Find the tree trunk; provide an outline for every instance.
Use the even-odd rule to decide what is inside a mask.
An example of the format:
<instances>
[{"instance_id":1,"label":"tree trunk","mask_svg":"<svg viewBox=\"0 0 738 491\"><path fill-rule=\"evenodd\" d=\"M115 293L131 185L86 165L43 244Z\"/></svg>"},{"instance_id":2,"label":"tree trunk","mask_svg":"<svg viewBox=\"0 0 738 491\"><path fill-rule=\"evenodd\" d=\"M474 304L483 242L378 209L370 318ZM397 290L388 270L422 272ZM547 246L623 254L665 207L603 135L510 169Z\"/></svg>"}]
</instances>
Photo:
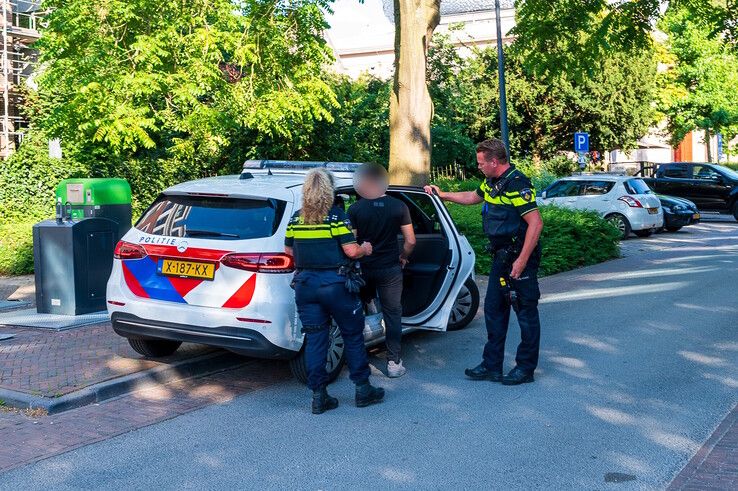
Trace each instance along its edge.
<instances>
[{"instance_id":1,"label":"tree trunk","mask_svg":"<svg viewBox=\"0 0 738 491\"><path fill-rule=\"evenodd\" d=\"M709 129L705 129L705 134L704 141L706 146L707 154L707 162L712 162L711 136L711 133Z\"/></svg>"},{"instance_id":2,"label":"tree trunk","mask_svg":"<svg viewBox=\"0 0 738 491\"><path fill-rule=\"evenodd\" d=\"M440 20L440 0L394 0L395 14L395 69L393 90L390 97L390 152L389 163L390 179L393 184L422 185L427 183L430 171L431 153L431 138L430 129L433 112L433 107L426 83L426 65L427 51L433 32Z\"/></svg>"}]
</instances>

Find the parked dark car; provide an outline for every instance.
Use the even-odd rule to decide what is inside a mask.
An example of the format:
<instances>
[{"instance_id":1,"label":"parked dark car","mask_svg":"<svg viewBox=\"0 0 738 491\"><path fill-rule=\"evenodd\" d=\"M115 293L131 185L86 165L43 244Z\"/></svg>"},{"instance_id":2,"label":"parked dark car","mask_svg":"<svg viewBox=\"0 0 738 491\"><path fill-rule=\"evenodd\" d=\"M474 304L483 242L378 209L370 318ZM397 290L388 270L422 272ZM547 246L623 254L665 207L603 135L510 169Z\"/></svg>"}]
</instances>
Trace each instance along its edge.
<instances>
[{"instance_id":1,"label":"parked dark car","mask_svg":"<svg viewBox=\"0 0 738 491\"><path fill-rule=\"evenodd\" d=\"M700 214L696 205L691 201L681 198L663 195L658 195L664 214L664 229L670 232L675 232L688 225L699 223L700 219Z\"/></svg>"},{"instance_id":2,"label":"parked dark car","mask_svg":"<svg viewBox=\"0 0 738 491\"><path fill-rule=\"evenodd\" d=\"M639 172L648 185L657 193L688 199L694 203L702 211L716 211L722 213L731 213L738 220L738 172L719 164L676 162L678 163L658 164L653 175L649 177L649 170L653 172L653 167L646 167Z\"/></svg>"}]
</instances>

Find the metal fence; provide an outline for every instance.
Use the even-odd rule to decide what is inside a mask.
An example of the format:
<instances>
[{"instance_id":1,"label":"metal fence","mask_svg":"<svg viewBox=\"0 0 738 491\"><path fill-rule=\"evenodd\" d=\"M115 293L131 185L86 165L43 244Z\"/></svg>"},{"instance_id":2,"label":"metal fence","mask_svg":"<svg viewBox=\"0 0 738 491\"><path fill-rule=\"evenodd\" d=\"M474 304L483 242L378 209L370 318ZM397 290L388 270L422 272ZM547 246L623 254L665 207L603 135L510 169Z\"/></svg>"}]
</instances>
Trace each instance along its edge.
<instances>
[{"instance_id":1,"label":"metal fence","mask_svg":"<svg viewBox=\"0 0 738 491\"><path fill-rule=\"evenodd\" d=\"M469 176L469 174L463 166L459 164L452 164L445 166L441 166L431 167L430 176L431 181L435 181L439 179L460 180L466 180Z\"/></svg>"}]
</instances>

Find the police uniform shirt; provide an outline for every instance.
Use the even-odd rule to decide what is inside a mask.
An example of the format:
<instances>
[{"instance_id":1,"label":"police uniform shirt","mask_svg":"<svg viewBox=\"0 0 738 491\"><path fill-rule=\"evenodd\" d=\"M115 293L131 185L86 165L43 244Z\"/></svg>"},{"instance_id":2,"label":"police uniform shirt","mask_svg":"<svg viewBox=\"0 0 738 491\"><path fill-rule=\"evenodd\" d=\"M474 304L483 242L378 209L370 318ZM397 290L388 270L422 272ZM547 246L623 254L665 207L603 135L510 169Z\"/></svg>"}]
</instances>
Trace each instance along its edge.
<instances>
[{"instance_id":1,"label":"police uniform shirt","mask_svg":"<svg viewBox=\"0 0 738 491\"><path fill-rule=\"evenodd\" d=\"M483 227L494 247L509 245L517 237L522 239L527 229L527 224L522 217L538 209L535 198L536 194L529 178L519 170L511 165L509 170L498 179L486 179L475 192L484 200L483 213Z\"/></svg>"},{"instance_id":2,"label":"police uniform shirt","mask_svg":"<svg viewBox=\"0 0 738 491\"><path fill-rule=\"evenodd\" d=\"M293 215L288 225L285 238L285 246L292 247L296 268L301 269L335 269L346 263L347 259L342 249L343 245L357 242L352 231L352 224L344 211L337 207L332 207L328 214L320 224L306 224L299 211Z\"/></svg>"}]
</instances>

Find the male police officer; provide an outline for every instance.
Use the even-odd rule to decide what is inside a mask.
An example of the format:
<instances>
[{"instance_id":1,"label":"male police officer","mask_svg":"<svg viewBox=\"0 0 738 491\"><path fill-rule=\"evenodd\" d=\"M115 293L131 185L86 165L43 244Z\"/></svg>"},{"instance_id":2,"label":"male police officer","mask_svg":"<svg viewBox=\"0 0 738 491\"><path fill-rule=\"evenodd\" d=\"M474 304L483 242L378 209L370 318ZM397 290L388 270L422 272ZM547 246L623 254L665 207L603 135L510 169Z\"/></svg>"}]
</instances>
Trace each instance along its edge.
<instances>
[{"instance_id":1,"label":"male police officer","mask_svg":"<svg viewBox=\"0 0 738 491\"><path fill-rule=\"evenodd\" d=\"M464 372L473 380L489 380L509 385L534 382L533 374L538 362L540 335L540 324L537 306L540 295L537 277L541 254L538 242L543 225L535 200L535 191L527 177L507 161L507 152L501 140L489 139L477 145L477 165L486 178L478 190L466 192L443 192L436 186L426 186L426 192L436 192L444 200L469 205L483 202L483 228L489 239L493 262L484 307L485 319L488 335L481 364ZM515 310L521 330L521 342L517 351L516 366L504 378L502 374L505 341L507 333L511 306Z\"/></svg>"}]
</instances>

